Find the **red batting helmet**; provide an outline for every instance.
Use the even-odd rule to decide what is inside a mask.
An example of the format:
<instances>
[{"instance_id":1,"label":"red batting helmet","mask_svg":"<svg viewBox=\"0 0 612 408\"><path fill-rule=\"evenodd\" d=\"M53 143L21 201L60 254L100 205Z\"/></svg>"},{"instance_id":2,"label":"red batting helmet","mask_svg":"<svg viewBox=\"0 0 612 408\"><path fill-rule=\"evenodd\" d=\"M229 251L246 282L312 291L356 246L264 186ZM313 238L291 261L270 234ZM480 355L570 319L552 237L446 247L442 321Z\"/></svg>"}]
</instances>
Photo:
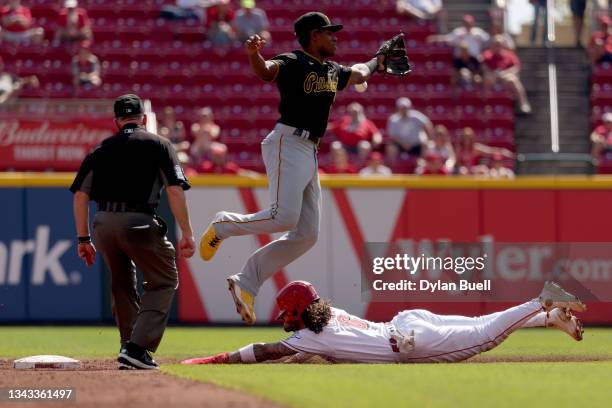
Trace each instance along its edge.
<instances>
[{"instance_id":1,"label":"red batting helmet","mask_svg":"<svg viewBox=\"0 0 612 408\"><path fill-rule=\"evenodd\" d=\"M297 320L301 320L301 315L312 302L319 299L319 297L313 285L305 281L293 281L288 284L279 291L276 297L276 301L280 311L280 312L276 319L280 319L287 313L291 313Z\"/></svg>"}]
</instances>

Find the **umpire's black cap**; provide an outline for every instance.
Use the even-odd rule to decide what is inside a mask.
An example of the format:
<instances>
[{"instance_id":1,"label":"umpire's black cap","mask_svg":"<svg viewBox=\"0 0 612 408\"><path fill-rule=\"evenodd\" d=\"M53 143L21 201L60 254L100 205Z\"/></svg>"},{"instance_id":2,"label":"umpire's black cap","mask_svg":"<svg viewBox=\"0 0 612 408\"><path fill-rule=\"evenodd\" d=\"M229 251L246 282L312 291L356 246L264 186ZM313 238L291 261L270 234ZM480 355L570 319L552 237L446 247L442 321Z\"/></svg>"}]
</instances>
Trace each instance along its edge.
<instances>
[{"instance_id":1,"label":"umpire's black cap","mask_svg":"<svg viewBox=\"0 0 612 408\"><path fill-rule=\"evenodd\" d=\"M315 30L329 30L336 32L342 29L344 25L338 24L333 25L330 20L325 14L318 12L308 12L299 17L294 23L294 30L297 37L302 37L306 36L311 32Z\"/></svg>"},{"instance_id":2,"label":"umpire's black cap","mask_svg":"<svg viewBox=\"0 0 612 408\"><path fill-rule=\"evenodd\" d=\"M142 101L137 95L133 94L126 94L117 98L114 103L114 113L116 118L138 115L144 113L144 109Z\"/></svg>"}]
</instances>

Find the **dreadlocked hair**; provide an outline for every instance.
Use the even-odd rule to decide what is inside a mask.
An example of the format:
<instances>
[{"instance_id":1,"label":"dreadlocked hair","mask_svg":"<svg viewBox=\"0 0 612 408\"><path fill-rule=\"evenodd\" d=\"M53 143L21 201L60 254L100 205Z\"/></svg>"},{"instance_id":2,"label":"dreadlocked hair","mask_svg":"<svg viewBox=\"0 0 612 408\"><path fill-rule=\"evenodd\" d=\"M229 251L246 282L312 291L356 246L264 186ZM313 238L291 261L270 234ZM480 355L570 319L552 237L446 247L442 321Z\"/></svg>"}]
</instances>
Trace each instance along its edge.
<instances>
[{"instance_id":1,"label":"dreadlocked hair","mask_svg":"<svg viewBox=\"0 0 612 408\"><path fill-rule=\"evenodd\" d=\"M327 300L317 299L309 305L303 313L301 317L305 327L317 334L320 333L330 320L331 316L331 302Z\"/></svg>"}]
</instances>

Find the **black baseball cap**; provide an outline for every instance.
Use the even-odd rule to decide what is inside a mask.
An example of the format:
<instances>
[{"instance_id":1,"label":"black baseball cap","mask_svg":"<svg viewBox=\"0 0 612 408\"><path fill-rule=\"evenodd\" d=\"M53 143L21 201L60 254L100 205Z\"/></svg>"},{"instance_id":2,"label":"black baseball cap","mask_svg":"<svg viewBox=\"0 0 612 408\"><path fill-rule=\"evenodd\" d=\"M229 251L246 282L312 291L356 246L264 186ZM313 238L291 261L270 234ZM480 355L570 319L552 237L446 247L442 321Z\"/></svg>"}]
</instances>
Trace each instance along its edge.
<instances>
[{"instance_id":1,"label":"black baseball cap","mask_svg":"<svg viewBox=\"0 0 612 408\"><path fill-rule=\"evenodd\" d=\"M325 14L318 12L308 12L299 17L294 23L294 29L296 36L300 37L308 35L311 32L315 30L329 30L336 32L342 29L343 25L339 24L333 25L330 20Z\"/></svg>"},{"instance_id":2,"label":"black baseball cap","mask_svg":"<svg viewBox=\"0 0 612 408\"><path fill-rule=\"evenodd\" d=\"M134 94L126 94L117 98L114 103L114 113L116 118L138 115L144 113L144 109L141 98Z\"/></svg>"}]
</instances>

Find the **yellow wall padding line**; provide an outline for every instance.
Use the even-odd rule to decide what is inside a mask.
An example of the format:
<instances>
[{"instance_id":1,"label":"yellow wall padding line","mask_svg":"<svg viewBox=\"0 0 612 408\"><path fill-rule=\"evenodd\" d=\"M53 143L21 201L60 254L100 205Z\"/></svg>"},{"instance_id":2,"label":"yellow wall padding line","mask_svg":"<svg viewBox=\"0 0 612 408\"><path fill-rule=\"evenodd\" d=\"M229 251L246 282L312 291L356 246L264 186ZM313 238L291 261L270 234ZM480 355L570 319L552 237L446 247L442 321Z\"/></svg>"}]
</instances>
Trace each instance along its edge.
<instances>
[{"instance_id":1,"label":"yellow wall padding line","mask_svg":"<svg viewBox=\"0 0 612 408\"><path fill-rule=\"evenodd\" d=\"M487 189L532 190L536 189L593 190L612 190L612 176L599 175L595 176L559 176L555 177L535 176L527 176L519 177L513 180L498 180L464 176L426 176L400 175L388 177L365 178L356 176L321 175L321 183L324 188L347 188L388 189L397 188L420 189ZM74 178L75 173L36 173L0 172L0 187L69 187ZM229 175L202 175L195 177L190 177L190 183L195 187L267 187L267 181L265 177L245 177Z\"/></svg>"}]
</instances>

